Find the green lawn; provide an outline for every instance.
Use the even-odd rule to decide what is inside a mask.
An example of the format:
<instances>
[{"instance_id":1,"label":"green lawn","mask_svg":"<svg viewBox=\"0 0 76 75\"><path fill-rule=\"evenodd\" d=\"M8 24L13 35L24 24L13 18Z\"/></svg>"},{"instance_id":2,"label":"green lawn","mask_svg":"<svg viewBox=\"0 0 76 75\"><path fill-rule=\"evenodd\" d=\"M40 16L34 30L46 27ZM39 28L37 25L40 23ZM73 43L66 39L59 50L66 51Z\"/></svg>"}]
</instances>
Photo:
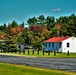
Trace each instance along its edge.
<instances>
[{"instance_id":1,"label":"green lawn","mask_svg":"<svg viewBox=\"0 0 76 75\"><path fill-rule=\"evenodd\" d=\"M4 63L0 63L0 75L76 75L76 73L74 72L60 71L58 70L46 69L41 68L31 67L23 65L17 65Z\"/></svg>"},{"instance_id":2,"label":"green lawn","mask_svg":"<svg viewBox=\"0 0 76 75\"><path fill-rule=\"evenodd\" d=\"M66 53L56 53L56 55L55 57L53 51L52 54L51 52L49 56L48 53L45 52L43 56L43 52L41 51L39 52L39 56L37 52L38 51L34 51L34 55L31 49L29 52L29 53L28 55L28 50L26 50L24 55L23 52L19 54L19 52L15 53L17 54L13 53L9 52L11 53L0 53L1 54L8 54L15 55L24 56L37 57L44 57L57 58L76 58L76 53L70 53L68 57Z\"/></svg>"}]
</instances>

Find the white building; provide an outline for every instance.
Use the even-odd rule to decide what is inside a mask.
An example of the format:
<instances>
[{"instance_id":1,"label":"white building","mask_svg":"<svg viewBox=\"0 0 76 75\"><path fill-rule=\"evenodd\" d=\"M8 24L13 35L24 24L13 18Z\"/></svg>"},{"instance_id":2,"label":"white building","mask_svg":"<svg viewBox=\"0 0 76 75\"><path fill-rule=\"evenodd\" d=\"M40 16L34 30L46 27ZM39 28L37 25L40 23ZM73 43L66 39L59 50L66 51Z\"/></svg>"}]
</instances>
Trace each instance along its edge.
<instances>
[{"instance_id":1,"label":"white building","mask_svg":"<svg viewBox=\"0 0 76 75\"><path fill-rule=\"evenodd\" d=\"M75 37L65 36L67 37L61 36L63 37L54 37L44 41L44 51L46 51L50 50L51 51L58 50L58 52L67 53L69 51L71 53L76 53L76 38Z\"/></svg>"}]
</instances>

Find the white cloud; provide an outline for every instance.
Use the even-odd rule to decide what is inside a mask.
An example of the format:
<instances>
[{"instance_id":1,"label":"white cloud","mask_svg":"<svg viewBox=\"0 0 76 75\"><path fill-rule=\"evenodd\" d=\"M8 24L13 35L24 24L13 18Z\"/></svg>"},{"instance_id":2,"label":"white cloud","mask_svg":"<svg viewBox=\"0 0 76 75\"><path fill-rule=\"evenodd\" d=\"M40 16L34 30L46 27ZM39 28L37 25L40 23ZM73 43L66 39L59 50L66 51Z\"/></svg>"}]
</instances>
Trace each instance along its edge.
<instances>
[{"instance_id":1,"label":"white cloud","mask_svg":"<svg viewBox=\"0 0 76 75\"><path fill-rule=\"evenodd\" d=\"M57 9L52 9L53 12L58 12L62 10L59 8L55 8Z\"/></svg>"}]
</instances>

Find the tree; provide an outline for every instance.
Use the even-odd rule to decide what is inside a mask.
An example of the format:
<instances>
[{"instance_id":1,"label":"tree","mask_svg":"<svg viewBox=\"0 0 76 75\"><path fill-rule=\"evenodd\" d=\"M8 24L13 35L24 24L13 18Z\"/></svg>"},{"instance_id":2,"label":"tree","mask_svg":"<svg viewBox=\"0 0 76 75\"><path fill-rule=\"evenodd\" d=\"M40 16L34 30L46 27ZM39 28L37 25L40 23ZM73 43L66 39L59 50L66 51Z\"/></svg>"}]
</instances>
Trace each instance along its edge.
<instances>
[{"instance_id":1,"label":"tree","mask_svg":"<svg viewBox=\"0 0 76 75\"><path fill-rule=\"evenodd\" d=\"M4 24L0 26L0 31L5 31L6 29L6 24L4 22Z\"/></svg>"},{"instance_id":2,"label":"tree","mask_svg":"<svg viewBox=\"0 0 76 75\"><path fill-rule=\"evenodd\" d=\"M18 43L23 44L24 44L24 37L21 35L19 35L18 39Z\"/></svg>"},{"instance_id":3,"label":"tree","mask_svg":"<svg viewBox=\"0 0 76 75\"><path fill-rule=\"evenodd\" d=\"M58 36L57 29L58 28L53 28L50 34L51 37L55 37Z\"/></svg>"},{"instance_id":4,"label":"tree","mask_svg":"<svg viewBox=\"0 0 76 75\"><path fill-rule=\"evenodd\" d=\"M73 35L76 36L76 17L73 13L72 15L68 16L68 21L67 26L68 24L67 31L69 35Z\"/></svg>"},{"instance_id":5,"label":"tree","mask_svg":"<svg viewBox=\"0 0 76 75\"><path fill-rule=\"evenodd\" d=\"M18 40L19 43L24 43L25 45L29 45L30 47L31 43L31 40L33 35L32 34L32 33L29 28L25 28L23 32L19 35Z\"/></svg>"},{"instance_id":6,"label":"tree","mask_svg":"<svg viewBox=\"0 0 76 75\"><path fill-rule=\"evenodd\" d=\"M30 26L32 25L36 25L37 23L37 18L35 17L31 18L29 18L27 22Z\"/></svg>"},{"instance_id":7,"label":"tree","mask_svg":"<svg viewBox=\"0 0 76 75\"><path fill-rule=\"evenodd\" d=\"M60 16L59 19L57 17L56 22L57 24L61 24L68 23L68 17L66 16Z\"/></svg>"},{"instance_id":8,"label":"tree","mask_svg":"<svg viewBox=\"0 0 76 75\"><path fill-rule=\"evenodd\" d=\"M42 43L44 40L49 38L50 32L51 31L47 31L49 30L44 26L39 26L41 25L35 26L36 25L32 26L31 25L30 30L31 30L33 34L32 35L34 36L30 37L33 39L31 39L31 43L33 47L38 49L42 47Z\"/></svg>"},{"instance_id":9,"label":"tree","mask_svg":"<svg viewBox=\"0 0 76 75\"><path fill-rule=\"evenodd\" d=\"M10 35L12 27L11 28L10 22L6 28L5 33L9 35Z\"/></svg>"},{"instance_id":10,"label":"tree","mask_svg":"<svg viewBox=\"0 0 76 75\"><path fill-rule=\"evenodd\" d=\"M45 19L44 15L40 15L38 18L38 23L39 21L41 25L44 25L45 23Z\"/></svg>"},{"instance_id":11,"label":"tree","mask_svg":"<svg viewBox=\"0 0 76 75\"><path fill-rule=\"evenodd\" d=\"M5 36L7 40L11 40L15 42L17 42L18 36L21 35L21 34L24 30L24 28L20 27L13 27L13 28L9 25L6 30L6 35Z\"/></svg>"},{"instance_id":12,"label":"tree","mask_svg":"<svg viewBox=\"0 0 76 75\"><path fill-rule=\"evenodd\" d=\"M67 28L67 24L63 24L60 28L59 31L59 35L61 36L65 35L63 36L66 36L68 35L67 31L68 33Z\"/></svg>"},{"instance_id":13,"label":"tree","mask_svg":"<svg viewBox=\"0 0 76 75\"><path fill-rule=\"evenodd\" d=\"M24 28L24 24L25 25L23 21L21 25L20 23L20 27Z\"/></svg>"},{"instance_id":14,"label":"tree","mask_svg":"<svg viewBox=\"0 0 76 75\"><path fill-rule=\"evenodd\" d=\"M13 21L12 22L10 25L12 28L15 27L19 26L18 25L16 21L15 20Z\"/></svg>"},{"instance_id":15,"label":"tree","mask_svg":"<svg viewBox=\"0 0 76 75\"><path fill-rule=\"evenodd\" d=\"M54 27L55 23L55 18L53 16L49 17L51 16L47 16L46 21L47 28L50 30Z\"/></svg>"},{"instance_id":16,"label":"tree","mask_svg":"<svg viewBox=\"0 0 76 75\"><path fill-rule=\"evenodd\" d=\"M24 29L23 27L14 27L11 29L11 33L12 35L20 33L25 30Z\"/></svg>"}]
</instances>

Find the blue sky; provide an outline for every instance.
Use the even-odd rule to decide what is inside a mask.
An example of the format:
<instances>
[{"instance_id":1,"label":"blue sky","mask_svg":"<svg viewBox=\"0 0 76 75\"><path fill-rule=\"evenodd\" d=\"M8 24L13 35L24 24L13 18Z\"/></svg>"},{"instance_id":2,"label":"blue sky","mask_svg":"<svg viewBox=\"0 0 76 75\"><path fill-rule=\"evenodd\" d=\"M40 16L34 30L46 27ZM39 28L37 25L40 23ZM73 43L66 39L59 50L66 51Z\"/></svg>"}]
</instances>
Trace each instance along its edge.
<instances>
[{"instance_id":1,"label":"blue sky","mask_svg":"<svg viewBox=\"0 0 76 75\"><path fill-rule=\"evenodd\" d=\"M63 16L67 15L66 16L73 14L72 13L76 14L76 0L0 0L0 25L6 23L6 24L10 23L14 20L16 20L19 24L23 22L26 22L28 19L29 18L36 16L37 17L40 15L44 15L45 17L48 16L55 16L56 17Z\"/></svg>"}]
</instances>

